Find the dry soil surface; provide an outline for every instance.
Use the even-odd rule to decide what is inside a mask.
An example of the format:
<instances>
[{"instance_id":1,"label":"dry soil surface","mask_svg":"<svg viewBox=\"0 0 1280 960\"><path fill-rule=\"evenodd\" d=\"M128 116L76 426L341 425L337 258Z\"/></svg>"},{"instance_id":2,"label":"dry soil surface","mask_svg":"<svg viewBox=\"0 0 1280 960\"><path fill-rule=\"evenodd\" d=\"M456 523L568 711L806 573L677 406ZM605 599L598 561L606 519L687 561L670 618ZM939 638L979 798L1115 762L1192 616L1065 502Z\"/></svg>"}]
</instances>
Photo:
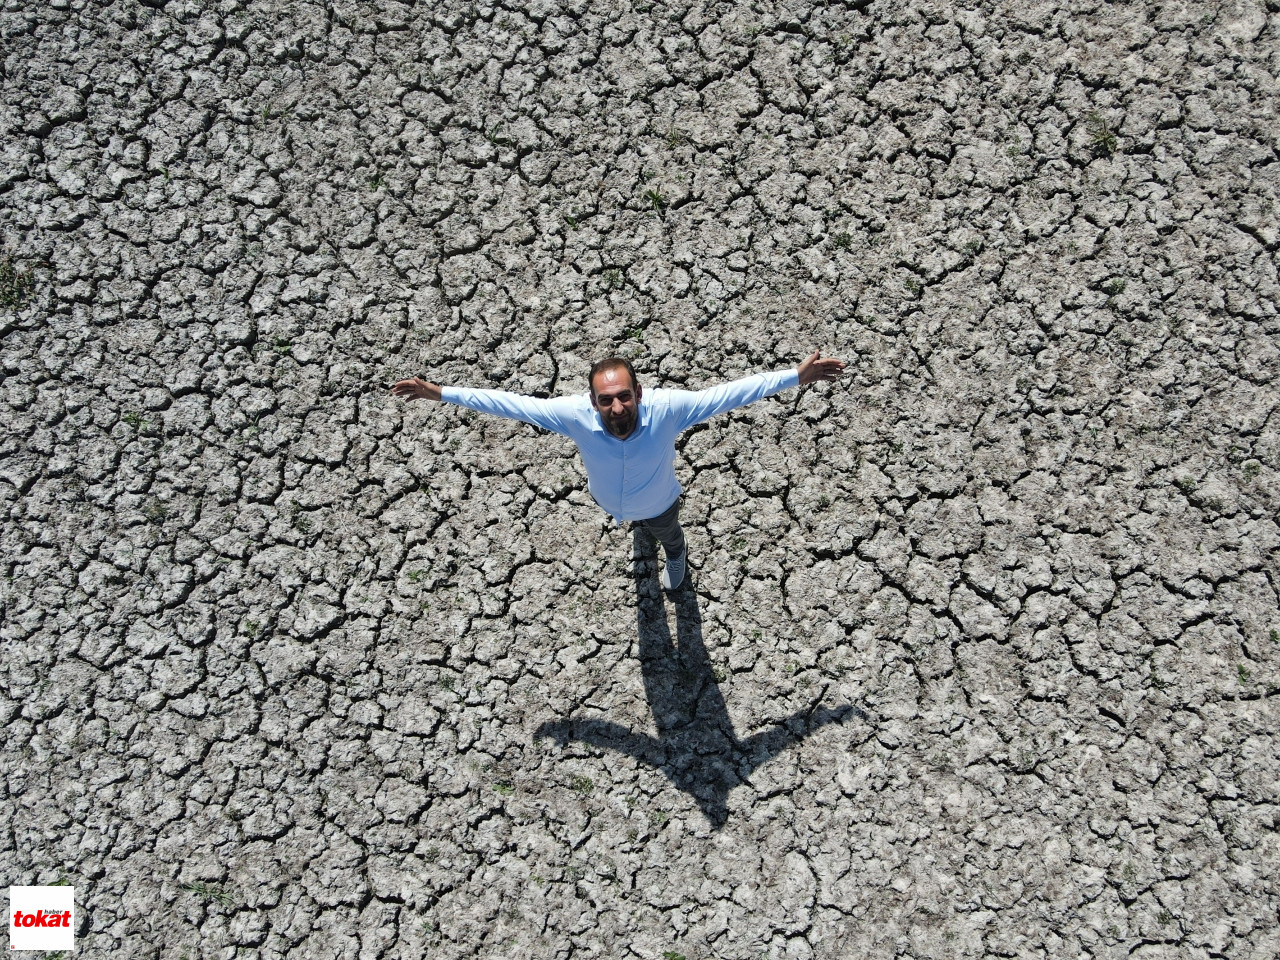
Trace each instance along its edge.
<instances>
[{"instance_id":1,"label":"dry soil surface","mask_svg":"<svg viewBox=\"0 0 1280 960\"><path fill-rule=\"evenodd\" d=\"M1275 0L1201 2L473 3L7 0L0 15L0 467L3 651L0 673L0 883L75 884L80 954L114 958L1061 958L1274 958L1280 951L1280 527L1280 320L1277 316L1280 16ZM688 587L664 596L650 549L593 505L571 443L522 424L389 397L389 383L408 375L547 396L583 391L590 362L615 350L635 359L644 384L694 389L799 361L815 347L850 360L844 381L789 391L689 431L677 451L694 566Z\"/></svg>"}]
</instances>

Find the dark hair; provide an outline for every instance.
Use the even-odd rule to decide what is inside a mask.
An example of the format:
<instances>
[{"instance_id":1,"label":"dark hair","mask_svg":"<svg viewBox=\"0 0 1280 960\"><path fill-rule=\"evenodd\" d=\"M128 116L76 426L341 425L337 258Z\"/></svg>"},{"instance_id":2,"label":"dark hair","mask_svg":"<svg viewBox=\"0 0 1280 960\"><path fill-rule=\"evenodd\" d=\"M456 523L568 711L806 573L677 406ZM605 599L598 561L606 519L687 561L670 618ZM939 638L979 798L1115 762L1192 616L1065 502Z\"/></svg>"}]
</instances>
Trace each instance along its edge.
<instances>
[{"instance_id":1,"label":"dark hair","mask_svg":"<svg viewBox=\"0 0 1280 960\"><path fill-rule=\"evenodd\" d=\"M633 392L636 388L638 383L635 371L630 361L622 357L612 356L599 361L592 366L589 373L589 389L593 399L595 396L594 379L597 374L608 370L622 368L626 370L630 376Z\"/></svg>"}]
</instances>

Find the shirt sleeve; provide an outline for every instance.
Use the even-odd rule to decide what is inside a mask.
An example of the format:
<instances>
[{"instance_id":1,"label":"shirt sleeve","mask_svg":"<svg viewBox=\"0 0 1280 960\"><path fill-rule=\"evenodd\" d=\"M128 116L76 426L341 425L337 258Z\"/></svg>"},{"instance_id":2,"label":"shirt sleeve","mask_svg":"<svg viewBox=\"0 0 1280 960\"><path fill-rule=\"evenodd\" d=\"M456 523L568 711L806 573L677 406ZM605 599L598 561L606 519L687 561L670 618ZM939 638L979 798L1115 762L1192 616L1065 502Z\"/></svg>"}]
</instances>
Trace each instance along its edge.
<instances>
[{"instance_id":1,"label":"shirt sleeve","mask_svg":"<svg viewBox=\"0 0 1280 960\"><path fill-rule=\"evenodd\" d=\"M696 392L671 390L671 404L678 417L678 429L683 430L719 414L754 402L782 391L799 385L799 375L797 367L784 370L758 374Z\"/></svg>"},{"instance_id":2,"label":"shirt sleeve","mask_svg":"<svg viewBox=\"0 0 1280 960\"><path fill-rule=\"evenodd\" d=\"M441 400L479 412L522 421L564 436L568 436L571 424L576 419L577 397L537 398L504 391L444 386L441 391Z\"/></svg>"}]
</instances>

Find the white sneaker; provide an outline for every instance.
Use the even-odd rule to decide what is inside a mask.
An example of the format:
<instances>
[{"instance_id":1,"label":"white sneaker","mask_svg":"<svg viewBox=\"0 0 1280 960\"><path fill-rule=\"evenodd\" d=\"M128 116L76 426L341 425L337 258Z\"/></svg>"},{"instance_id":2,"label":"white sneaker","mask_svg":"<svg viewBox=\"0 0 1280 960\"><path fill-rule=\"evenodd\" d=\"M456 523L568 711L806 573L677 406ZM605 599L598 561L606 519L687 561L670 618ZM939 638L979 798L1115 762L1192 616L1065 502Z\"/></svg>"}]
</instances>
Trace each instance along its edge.
<instances>
[{"instance_id":1,"label":"white sneaker","mask_svg":"<svg viewBox=\"0 0 1280 960\"><path fill-rule=\"evenodd\" d=\"M687 552L687 547L685 552L675 557L668 557L661 576L662 587L667 590L674 590L682 583L685 576Z\"/></svg>"}]
</instances>

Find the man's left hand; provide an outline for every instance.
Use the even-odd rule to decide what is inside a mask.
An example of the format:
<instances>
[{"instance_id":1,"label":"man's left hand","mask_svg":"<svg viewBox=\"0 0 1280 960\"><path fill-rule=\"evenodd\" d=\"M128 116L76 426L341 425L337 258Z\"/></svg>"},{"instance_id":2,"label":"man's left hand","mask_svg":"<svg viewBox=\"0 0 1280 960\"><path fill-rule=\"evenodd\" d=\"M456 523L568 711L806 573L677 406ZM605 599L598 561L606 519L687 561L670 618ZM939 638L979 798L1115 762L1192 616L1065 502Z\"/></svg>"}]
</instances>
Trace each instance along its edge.
<instances>
[{"instance_id":1,"label":"man's left hand","mask_svg":"<svg viewBox=\"0 0 1280 960\"><path fill-rule=\"evenodd\" d=\"M798 370L800 386L824 380L829 381L838 379L843 373L845 366L844 361L832 358L820 358L819 351L815 350L811 356L799 365Z\"/></svg>"}]
</instances>

